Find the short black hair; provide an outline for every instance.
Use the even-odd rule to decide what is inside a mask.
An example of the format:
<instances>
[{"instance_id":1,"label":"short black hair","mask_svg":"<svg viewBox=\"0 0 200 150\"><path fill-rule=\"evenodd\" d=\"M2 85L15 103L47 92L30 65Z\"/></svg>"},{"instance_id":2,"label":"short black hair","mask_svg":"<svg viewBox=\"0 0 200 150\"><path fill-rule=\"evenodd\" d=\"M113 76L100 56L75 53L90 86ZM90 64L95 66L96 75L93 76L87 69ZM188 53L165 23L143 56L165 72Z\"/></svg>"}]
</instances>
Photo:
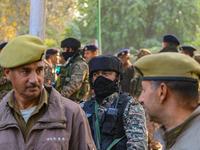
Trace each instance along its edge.
<instances>
[{"instance_id":1,"label":"short black hair","mask_svg":"<svg viewBox=\"0 0 200 150\"><path fill-rule=\"evenodd\" d=\"M182 99L179 103L183 106L187 108L196 108L198 104L198 96L199 98L198 88L199 86L198 81L194 82L186 81L174 81L158 80L160 81L151 80L151 84L154 89L157 89L161 83L165 83L167 86L171 91Z\"/></svg>"},{"instance_id":2,"label":"short black hair","mask_svg":"<svg viewBox=\"0 0 200 150\"><path fill-rule=\"evenodd\" d=\"M47 49L45 54L45 58L48 59L49 59L50 56L56 54L60 52L60 50L59 49L51 48L49 49Z\"/></svg>"}]
</instances>

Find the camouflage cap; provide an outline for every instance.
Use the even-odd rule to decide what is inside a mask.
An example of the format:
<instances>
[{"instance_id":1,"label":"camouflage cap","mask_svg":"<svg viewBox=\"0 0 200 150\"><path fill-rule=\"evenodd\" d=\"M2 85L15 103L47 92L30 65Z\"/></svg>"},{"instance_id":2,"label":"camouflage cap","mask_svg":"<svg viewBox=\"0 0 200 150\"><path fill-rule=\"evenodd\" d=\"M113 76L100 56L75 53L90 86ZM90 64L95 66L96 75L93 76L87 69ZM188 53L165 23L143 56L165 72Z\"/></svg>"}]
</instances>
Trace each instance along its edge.
<instances>
[{"instance_id":1,"label":"camouflage cap","mask_svg":"<svg viewBox=\"0 0 200 150\"><path fill-rule=\"evenodd\" d=\"M164 52L166 53L162 53L145 56L140 59L134 63L134 65L139 72L143 75L143 80L165 80L184 81L197 81L198 78L199 80L200 70L200 65L192 58L184 54L178 53L168 52Z\"/></svg>"},{"instance_id":2,"label":"camouflage cap","mask_svg":"<svg viewBox=\"0 0 200 150\"><path fill-rule=\"evenodd\" d=\"M16 67L30 63L38 61L41 59L45 51L46 47L44 42L39 38L32 35L23 35L15 38L8 42L9 43L5 46L0 54L0 65L5 68L12 68Z\"/></svg>"},{"instance_id":3,"label":"camouflage cap","mask_svg":"<svg viewBox=\"0 0 200 150\"><path fill-rule=\"evenodd\" d=\"M195 53L194 58L200 65L200 54L196 54Z\"/></svg>"},{"instance_id":4,"label":"camouflage cap","mask_svg":"<svg viewBox=\"0 0 200 150\"><path fill-rule=\"evenodd\" d=\"M140 57L151 54L153 53L147 49L141 49L138 51L139 52L134 55Z\"/></svg>"}]
</instances>

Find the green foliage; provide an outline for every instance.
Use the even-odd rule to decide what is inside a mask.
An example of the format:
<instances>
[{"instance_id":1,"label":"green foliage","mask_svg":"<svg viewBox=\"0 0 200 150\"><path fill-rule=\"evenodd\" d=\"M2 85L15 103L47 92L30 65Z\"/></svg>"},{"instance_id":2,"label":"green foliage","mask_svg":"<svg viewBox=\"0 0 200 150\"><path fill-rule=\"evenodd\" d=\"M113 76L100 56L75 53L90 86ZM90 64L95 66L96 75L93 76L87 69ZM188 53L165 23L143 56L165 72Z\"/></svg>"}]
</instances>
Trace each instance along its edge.
<instances>
[{"instance_id":1,"label":"green foliage","mask_svg":"<svg viewBox=\"0 0 200 150\"><path fill-rule=\"evenodd\" d=\"M200 21L200 17L199 0L181 0L183 1L177 0L125 0L127 1L119 0L106 0L101 0L101 17L102 43L103 53L111 53L115 54L121 49L134 47L136 49L144 48L151 49L155 52L159 51L161 48L161 44L163 35L168 34L173 34L177 36L180 40L182 44L191 44L196 45L199 49L200 45L197 42L200 36L199 25ZM83 42L89 39L94 39L97 35L97 24L96 5L97 1L91 0L79 0L78 9L80 12L80 16L76 19L74 21L80 29L81 33L81 39ZM157 50L154 50L156 46Z\"/></svg>"},{"instance_id":2,"label":"green foliage","mask_svg":"<svg viewBox=\"0 0 200 150\"><path fill-rule=\"evenodd\" d=\"M129 48L132 54L136 53L139 49L144 48L150 49L154 53L158 52L161 48L162 37L166 34L173 34L177 36L181 42L182 45L192 45L200 49L200 2L199 0L123 0L101 0L101 25L102 53L116 54L121 49ZM47 0L46 6L47 10L46 17L46 43L49 49L51 47L60 48L60 42L65 38L72 36L80 39L82 43L90 44L90 42L97 38L97 0ZM0 32L1 33L0 42L7 41L18 35L29 33L30 2L30 1L25 0L0 0L0 13L1 17Z\"/></svg>"}]
</instances>

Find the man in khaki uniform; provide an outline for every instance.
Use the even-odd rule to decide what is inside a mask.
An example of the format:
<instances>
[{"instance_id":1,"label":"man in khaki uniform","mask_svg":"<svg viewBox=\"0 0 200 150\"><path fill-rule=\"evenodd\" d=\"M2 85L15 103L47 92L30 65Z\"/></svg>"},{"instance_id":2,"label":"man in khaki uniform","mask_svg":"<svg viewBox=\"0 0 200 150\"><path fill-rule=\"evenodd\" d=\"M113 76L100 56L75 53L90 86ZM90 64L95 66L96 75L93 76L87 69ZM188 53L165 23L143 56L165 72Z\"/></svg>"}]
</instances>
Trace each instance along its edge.
<instances>
[{"instance_id":1,"label":"man in khaki uniform","mask_svg":"<svg viewBox=\"0 0 200 150\"><path fill-rule=\"evenodd\" d=\"M145 56L134 63L134 65L136 68L143 76L142 86L143 90L139 98L139 102L143 104L145 107L151 120L162 124L159 130L156 131L154 135L158 141L160 141L163 146L163 149L178 150L198 150L200 141L199 135L200 133L200 107L198 103L198 82L200 74L200 65L192 58L180 53L165 52L165 53L156 54Z\"/></svg>"},{"instance_id":2,"label":"man in khaki uniform","mask_svg":"<svg viewBox=\"0 0 200 150\"><path fill-rule=\"evenodd\" d=\"M44 52L46 48L44 43L40 38L30 35L24 35L12 39L4 48L0 55L0 63L3 68L7 78L11 81L13 88L3 99L0 105L0 149L9 149L21 150L28 149L47 150L51 149L80 150L93 150L95 147L90 131L87 119L84 112L82 110L77 104L68 99L63 97L52 87L43 85L44 77Z\"/></svg>"},{"instance_id":3,"label":"man in khaki uniform","mask_svg":"<svg viewBox=\"0 0 200 150\"><path fill-rule=\"evenodd\" d=\"M142 76L138 73L135 71L133 79L132 78L131 82L130 91L132 92L130 92L133 97L137 99L139 96L142 90L141 82L142 80ZM136 56L136 60L140 60L139 59L146 55L150 55L153 53L147 49L141 49L134 55Z\"/></svg>"}]
</instances>

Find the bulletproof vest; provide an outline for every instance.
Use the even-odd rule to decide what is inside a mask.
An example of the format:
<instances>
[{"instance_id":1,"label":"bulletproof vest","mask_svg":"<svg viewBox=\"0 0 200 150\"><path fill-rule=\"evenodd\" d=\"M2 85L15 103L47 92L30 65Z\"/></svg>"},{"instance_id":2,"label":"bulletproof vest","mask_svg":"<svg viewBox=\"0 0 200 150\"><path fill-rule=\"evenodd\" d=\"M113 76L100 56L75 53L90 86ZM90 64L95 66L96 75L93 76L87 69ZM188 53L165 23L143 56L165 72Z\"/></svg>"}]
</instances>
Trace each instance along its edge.
<instances>
[{"instance_id":1,"label":"bulletproof vest","mask_svg":"<svg viewBox=\"0 0 200 150\"><path fill-rule=\"evenodd\" d=\"M87 63L82 57L76 57L71 63L70 65L66 67L62 66L60 69L60 72L57 79L56 86L55 86L58 91L61 92L63 90L64 86L68 84L70 80L72 73L72 69L75 64L80 61L85 61ZM69 98L69 99L79 101L85 99L86 96L90 88L88 78L89 80L89 71L87 71L86 75L82 84L79 90L71 95Z\"/></svg>"},{"instance_id":2,"label":"bulletproof vest","mask_svg":"<svg viewBox=\"0 0 200 150\"><path fill-rule=\"evenodd\" d=\"M127 136L126 138L125 133L123 119L123 114L127 104L132 97L127 95L128 94L120 94L118 105L117 107L118 111L116 115L112 115L108 114L108 111L104 113L103 117L99 120L99 124L101 140L100 146L101 150L106 150L114 140L119 138L123 137L122 139L111 148L111 150L125 150L127 149L126 145L127 141ZM96 145L97 145L97 140L95 130L95 119L96 121L95 112L95 99L93 96L93 98L85 102L83 109L87 115L91 130L92 135ZM112 105L115 105L116 101L117 100L115 100Z\"/></svg>"}]
</instances>

